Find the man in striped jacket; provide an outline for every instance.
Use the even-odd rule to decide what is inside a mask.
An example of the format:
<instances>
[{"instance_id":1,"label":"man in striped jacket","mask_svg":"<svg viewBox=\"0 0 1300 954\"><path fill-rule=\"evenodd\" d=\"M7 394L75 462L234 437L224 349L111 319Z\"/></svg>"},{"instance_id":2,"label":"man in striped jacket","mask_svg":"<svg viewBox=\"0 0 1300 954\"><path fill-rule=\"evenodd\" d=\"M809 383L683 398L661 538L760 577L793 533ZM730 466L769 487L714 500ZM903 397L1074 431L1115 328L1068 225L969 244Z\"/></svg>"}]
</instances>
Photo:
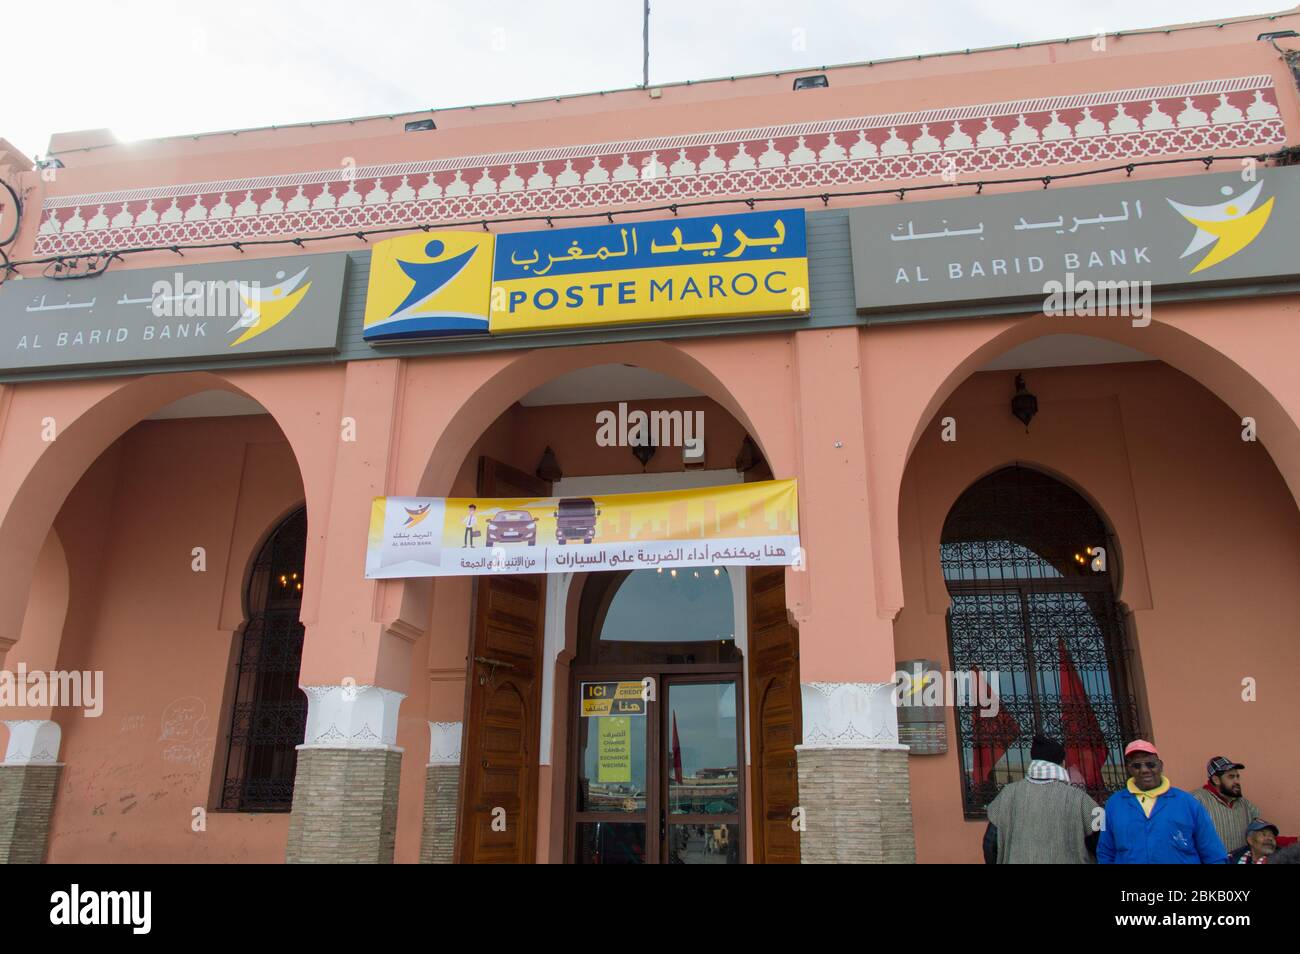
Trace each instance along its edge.
<instances>
[{"instance_id":1,"label":"man in striped jacket","mask_svg":"<svg viewBox=\"0 0 1300 954\"><path fill-rule=\"evenodd\" d=\"M1245 766L1223 756L1216 756L1207 763L1208 779L1203 788L1191 794L1205 807L1213 822L1215 829L1228 852L1233 853L1246 846L1247 830L1250 824L1261 817L1261 812L1255 805L1243 796L1240 772Z\"/></svg>"}]
</instances>

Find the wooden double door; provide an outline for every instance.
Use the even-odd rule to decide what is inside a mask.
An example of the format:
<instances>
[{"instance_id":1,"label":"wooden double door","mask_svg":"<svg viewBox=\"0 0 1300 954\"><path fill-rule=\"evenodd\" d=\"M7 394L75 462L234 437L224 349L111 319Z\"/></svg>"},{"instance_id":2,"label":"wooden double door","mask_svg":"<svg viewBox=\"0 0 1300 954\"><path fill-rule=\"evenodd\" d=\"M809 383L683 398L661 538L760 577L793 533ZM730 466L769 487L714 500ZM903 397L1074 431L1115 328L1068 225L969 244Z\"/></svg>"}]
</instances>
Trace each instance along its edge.
<instances>
[{"instance_id":1,"label":"wooden double door","mask_svg":"<svg viewBox=\"0 0 1300 954\"><path fill-rule=\"evenodd\" d=\"M579 862L732 863L750 858L761 863L799 862L799 838L790 821L798 801L795 747L800 737L797 633L787 619L783 567L752 567L745 570L748 598L748 658L727 664L575 667L568 713L555 712L556 720L569 719L566 859ZM462 863L530 863L536 859L546 577L493 575L476 578L455 858ZM479 496L548 496L550 486L486 457L480 463ZM641 712L620 704L604 715L583 714L583 684L625 684L622 694L642 700ZM746 793L745 724L752 725L750 791ZM744 823L747 794L753 819L748 831ZM613 715L627 718L625 723L600 721ZM588 703L605 699L589 688ZM604 779L598 760L605 755Z\"/></svg>"},{"instance_id":2,"label":"wooden double door","mask_svg":"<svg viewBox=\"0 0 1300 954\"><path fill-rule=\"evenodd\" d=\"M735 864L745 860L744 811L745 802L744 715L741 663L715 667L671 666L657 668L587 667L575 669L570 700L572 786L569 831L569 860L583 864L635 864L646 863Z\"/></svg>"}]
</instances>

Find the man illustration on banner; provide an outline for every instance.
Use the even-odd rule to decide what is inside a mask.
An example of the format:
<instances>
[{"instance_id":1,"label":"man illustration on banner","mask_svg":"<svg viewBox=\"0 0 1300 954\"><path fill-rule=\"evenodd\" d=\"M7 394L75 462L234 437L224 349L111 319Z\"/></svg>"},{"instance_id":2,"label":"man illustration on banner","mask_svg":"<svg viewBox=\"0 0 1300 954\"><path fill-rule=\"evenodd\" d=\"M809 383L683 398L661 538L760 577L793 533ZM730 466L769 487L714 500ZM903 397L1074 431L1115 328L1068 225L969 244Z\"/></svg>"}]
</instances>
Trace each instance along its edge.
<instances>
[{"instance_id":1,"label":"man illustration on banner","mask_svg":"<svg viewBox=\"0 0 1300 954\"><path fill-rule=\"evenodd\" d=\"M472 503L468 505L468 513L463 522L464 530L463 543L463 547L469 548L473 548L473 538L480 534L474 527L477 514L476 511L476 505Z\"/></svg>"}]
</instances>

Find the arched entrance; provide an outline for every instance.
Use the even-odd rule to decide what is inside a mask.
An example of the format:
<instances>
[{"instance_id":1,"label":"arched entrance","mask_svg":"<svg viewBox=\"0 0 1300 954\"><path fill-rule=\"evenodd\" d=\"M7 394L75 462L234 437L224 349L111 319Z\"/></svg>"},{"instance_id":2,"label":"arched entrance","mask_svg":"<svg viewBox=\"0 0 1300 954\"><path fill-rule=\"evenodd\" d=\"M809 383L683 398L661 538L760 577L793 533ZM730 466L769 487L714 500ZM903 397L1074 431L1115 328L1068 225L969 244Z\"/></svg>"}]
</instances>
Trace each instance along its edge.
<instances>
[{"instance_id":1,"label":"arched entrance","mask_svg":"<svg viewBox=\"0 0 1300 954\"><path fill-rule=\"evenodd\" d=\"M955 710L965 817L978 819L1003 785L1025 776L1032 736L1042 733L1065 744L1069 774L1100 803L1124 782L1122 747L1137 734L1138 717L1125 622L1114 594L1118 547L1100 515L1079 493L1055 478L1023 466L1008 466L978 480L961 495L948 514L941 539L940 561L951 604L947 617L951 668L994 685L998 699L997 712L966 705Z\"/></svg>"},{"instance_id":2,"label":"arched entrance","mask_svg":"<svg viewBox=\"0 0 1300 954\"><path fill-rule=\"evenodd\" d=\"M586 580L580 575L554 573L537 578L504 574L405 582L398 599L412 607L423 588L432 602L429 671L429 700L431 747L421 845L431 861L574 861L571 718L578 692L569 667L598 661L581 652L577 623ZM442 431L468 448L457 468L434 452L420 491L458 497L559 497L583 500L599 495L722 486L773 477L765 452L748 425L712 396L709 380L696 382L670 362L658 369L622 362L590 364L612 354L605 348L555 350L542 369L525 359L506 379L513 400L476 434L469 421ZM710 848L732 850L734 860L762 860L764 825L771 814L787 832L795 803L798 685L783 567L726 570L698 568L733 591L727 634L734 634L739 655L726 661L738 754L731 761L738 776L754 769L743 785L733 778L740 800L721 822ZM594 414L620 405L635 409L705 415L704 459L689 467L682 448L665 443L645 460L630 447L599 442ZM698 831L690 848L710 861L727 861L725 850L706 851ZM745 633L763 641L764 651L751 657L742 645ZM656 676L656 688L675 672L624 661ZM763 790L782 800L770 810L754 801ZM654 719L669 711L669 700L658 694ZM745 718L767 720L748 733L740 724ZM673 689L674 700L708 690ZM656 343L644 357L660 357L667 347ZM457 821L455 833L445 830L449 813ZM797 860L797 847L775 856ZM723 660L696 655L693 665ZM482 546L490 527L480 521ZM657 817L649 839L659 839ZM671 724L659 732L671 742ZM555 368L579 366L556 376Z\"/></svg>"},{"instance_id":3,"label":"arched entrance","mask_svg":"<svg viewBox=\"0 0 1300 954\"><path fill-rule=\"evenodd\" d=\"M298 745L304 740L308 700L298 684L305 630L300 620L307 535L307 509L302 506L279 523L262 546L250 571L245 596L246 622L239 635L240 647L235 668L235 687L231 708L225 772L219 804L223 810L249 812L289 812L292 806Z\"/></svg>"},{"instance_id":4,"label":"arched entrance","mask_svg":"<svg viewBox=\"0 0 1300 954\"><path fill-rule=\"evenodd\" d=\"M717 566L594 574L583 589L579 610L578 649L570 698L570 802L568 822L570 860L580 863L738 863L743 859L744 765L743 658L735 637L733 593L728 571Z\"/></svg>"}]
</instances>

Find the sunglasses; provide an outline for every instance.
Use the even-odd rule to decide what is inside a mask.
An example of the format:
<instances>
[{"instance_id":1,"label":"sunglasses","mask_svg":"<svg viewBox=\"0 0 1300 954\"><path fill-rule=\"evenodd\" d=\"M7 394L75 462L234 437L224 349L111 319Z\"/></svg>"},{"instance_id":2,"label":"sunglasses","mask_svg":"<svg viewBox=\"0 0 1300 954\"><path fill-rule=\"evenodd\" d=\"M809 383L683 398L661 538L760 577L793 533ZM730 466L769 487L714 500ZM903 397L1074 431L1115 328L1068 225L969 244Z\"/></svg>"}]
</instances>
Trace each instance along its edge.
<instances>
[{"instance_id":1,"label":"sunglasses","mask_svg":"<svg viewBox=\"0 0 1300 954\"><path fill-rule=\"evenodd\" d=\"M1158 770L1162 763L1159 761L1131 761L1127 763L1129 768L1135 770L1146 770L1151 771Z\"/></svg>"}]
</instances>

